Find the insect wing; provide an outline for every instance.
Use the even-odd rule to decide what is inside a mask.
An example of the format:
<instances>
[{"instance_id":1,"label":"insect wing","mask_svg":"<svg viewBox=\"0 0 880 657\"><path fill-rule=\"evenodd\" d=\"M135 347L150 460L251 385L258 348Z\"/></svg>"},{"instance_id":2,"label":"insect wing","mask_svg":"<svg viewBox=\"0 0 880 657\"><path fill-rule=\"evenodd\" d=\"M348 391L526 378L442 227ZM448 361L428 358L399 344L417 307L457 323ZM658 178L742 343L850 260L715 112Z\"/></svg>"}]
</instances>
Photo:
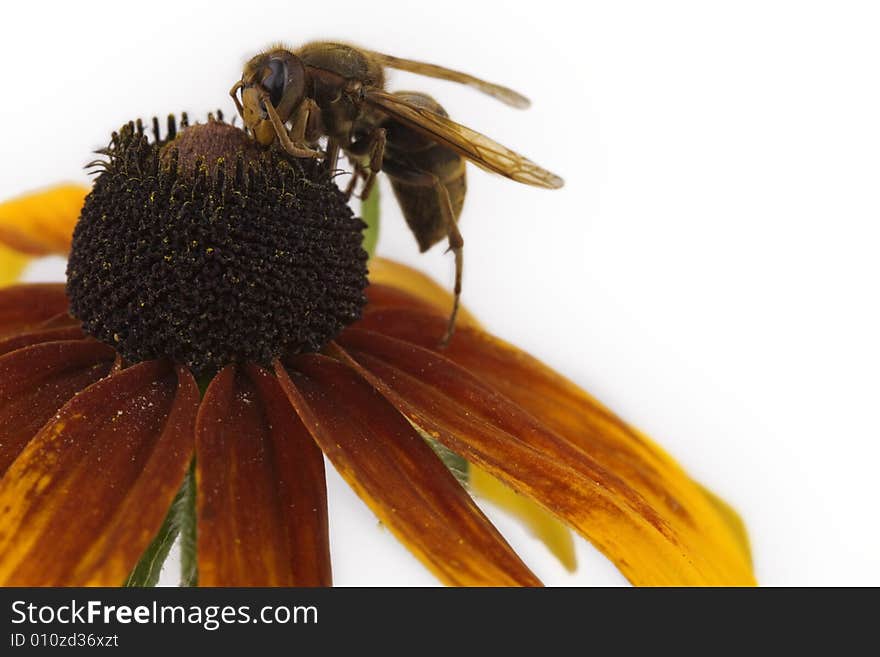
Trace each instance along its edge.
<instances>
[{"instance_id":1,"label":"insect wing","mask_svg":"<svg viewBox=\"0 0 880 657\"><path fill-rule=\"evenodd\" d=\"M482 80L468 74L432 64L399 58L389 55L370 51L369 54L383 66L431 77L459 83L469 86L489 95L506 104L519 109L524 109L530 107L530 101L524 96L509 88Z\"/></svg>"},{"instance_id":2,"label":"insect wing","mask_svg":"<svg viewBox=\"0 0 880 657\"><path fill-rule=\"evenodd\" d=\"M502 175L520 183L552 189L562 188L564 181L560 177L540 167L533 162L489 138L430 110L412 105L393 95L377 89L371 89L366 92L365 100L377 107L387 115L420 132L437 142L447 146L482 168Z\"/></svg>"}]
</instances>

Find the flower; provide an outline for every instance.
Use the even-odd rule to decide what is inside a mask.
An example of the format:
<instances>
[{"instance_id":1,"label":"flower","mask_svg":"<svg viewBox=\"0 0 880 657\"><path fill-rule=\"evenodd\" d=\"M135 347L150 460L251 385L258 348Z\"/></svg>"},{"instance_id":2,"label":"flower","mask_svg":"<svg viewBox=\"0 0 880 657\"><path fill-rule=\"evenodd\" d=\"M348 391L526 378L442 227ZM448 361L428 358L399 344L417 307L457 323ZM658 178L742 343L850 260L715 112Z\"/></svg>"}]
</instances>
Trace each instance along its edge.
<instances>
[{"instance_id":1,"label":"flower","mask_svg":"<svg viewBox=\"0 0 880 657\"><path fill-rule=\"evenodd\" d=\"M177 529L201 586L330 585L331 571L323 453L384 524L445 584L539 586L539 581L480 510L443 459L470 463L469 485L475 492L520 505L521 512L565 558L565 541L547 511L591 541L634 585L748 585L754 583L745 531L735 511L690 479L666 453L579 388L532 357L484 331L466 311L449 346L440 347L451 297L428 278L390 261L371 258L369 287L358 241L361 228L331 181L280 156L251 152L228 125L213 121L197 130L195 126L150 143L137 125L116 134L93 191L65 185L0 205L0 241L27 254L66 253L77 216L66 284L16 284L0 290L0 579L3 585L120 585L149 557L163 557Z\"/></svg>"}]
</instances>

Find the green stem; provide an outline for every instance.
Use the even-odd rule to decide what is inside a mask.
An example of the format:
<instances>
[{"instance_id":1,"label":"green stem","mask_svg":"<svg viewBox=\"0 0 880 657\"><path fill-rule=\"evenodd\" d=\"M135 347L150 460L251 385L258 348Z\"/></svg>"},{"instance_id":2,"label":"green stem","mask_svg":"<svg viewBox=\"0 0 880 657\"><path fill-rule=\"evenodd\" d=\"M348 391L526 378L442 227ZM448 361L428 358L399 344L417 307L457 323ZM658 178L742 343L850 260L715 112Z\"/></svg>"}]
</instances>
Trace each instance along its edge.
<instances>
[{"instance_id":1,"label":"green stem","mask_svg":"<svg viewBox=\"0 0 880 657\"><path fill-rule=\"evenodd\" d=\"M364 249L371 258L374 254L378 239L380 224L380 196L378 184L375 184L367 198L362 200L361 205L361 218L367 225L363 233L363 241L362 245Z\"/></svg>"}]
</instances>

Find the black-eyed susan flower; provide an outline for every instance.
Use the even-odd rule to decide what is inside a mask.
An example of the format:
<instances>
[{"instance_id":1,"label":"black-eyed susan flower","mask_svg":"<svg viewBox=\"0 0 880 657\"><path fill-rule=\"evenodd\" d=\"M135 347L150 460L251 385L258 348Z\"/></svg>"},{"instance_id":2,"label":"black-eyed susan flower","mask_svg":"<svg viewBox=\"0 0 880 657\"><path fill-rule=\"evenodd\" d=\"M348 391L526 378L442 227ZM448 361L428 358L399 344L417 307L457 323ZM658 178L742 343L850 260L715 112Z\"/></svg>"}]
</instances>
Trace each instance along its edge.
<instances>
[{"instance_id":1,"label":"black-eyed susan flower","mask_svg":"<svg viewBox=\"0 0 880 657\"><path fill-rule=\"evenodd\" d=\"M150 140L133 124L114 137L92 191L76 186L58 187L0 205L0 241L28 255L69 252L67 284L8 285L0 293L0 583L7 585L109 585L150 581L178 530L182 536L185 582L203 585L329 585L331 581L324 454L384 524L443 582L454 585L539 585L539 581L475 504L467 488L517 510L565 562L571 560L567 533L554 517L590 540L633 584L754 584L744 527L731 509L688 477L666 453L583 391L524 352L488 334L465 311L450 345L440 348L450 297L434 283L409 268L366 255L361 246L363 223L354 217L334 183L317 169L256 148L237 129L216 120ZM448 467L452 462L470 469L466 478Z\"/></svg>"}]
</instances>

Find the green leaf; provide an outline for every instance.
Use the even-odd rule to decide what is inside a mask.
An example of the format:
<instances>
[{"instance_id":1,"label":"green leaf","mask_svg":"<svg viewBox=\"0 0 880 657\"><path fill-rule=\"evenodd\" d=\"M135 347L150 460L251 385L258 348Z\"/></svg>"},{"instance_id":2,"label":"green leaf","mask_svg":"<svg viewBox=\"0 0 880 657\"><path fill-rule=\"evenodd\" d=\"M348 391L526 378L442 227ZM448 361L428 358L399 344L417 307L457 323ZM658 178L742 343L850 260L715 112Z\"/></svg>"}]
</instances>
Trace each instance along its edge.
<instances>
[{"instance_id":1,"label":"green leaf","mask_svg":"<svg viewBox=\"0 0 880 657\"><path fill-rule=\"evenodd\" d=\"M450 450L438 441L433 438L419 426L410 420L410 424L433 450L459 482L462 486L467 487L470 479L470 466L469 462L459 455Z\"/></svg>"},{"instance_id":2,"label":"green leaf","mask_svg":"<svg viewBox=\"0 0 880 657\"><path fill-rule=\"evenodd\" d=\"M368 197L361 202L361 218L367 225L363 233L363 241L362 245L369 257L373 257L378 240L380 221L380 199L379 184L374 184Z\"/></svg>"},{"instance_id":3,"label":"green leaf","mask_svg":"<svg viewBox=\"0 0 880 657\"><path fill-rule=\"evenodd\" d=\"M177 512L177 520L180 530L181 574L180 587L193 587L198 585L196 525L196 494L195 471L195 460L193 460L182 487L179 503L174 505Z\"/></svg>"},{"instance_id":4,"label":"green leaf","mask_svg":"<svg viewBox=\"0 0 880 657\"><path fill-rule=\"evenodd\" d=\"M423 433L423 436L426 441L456 478L463 486L467 487L469 481L470 467L469 462L437 441Z\"/></svg>"},{"instance_id":5,"label":"green leaf","mask_svg":"<svg viewBox=\"0 0 880 657\"><path fill-rule=\"evenodd\" d=\"M174 499L159 532L145 551L123 585L129 587L154 587L158 581L163 565L176 538L180 536L181 568L181 586L197 586L196 532L195 485L194 460L181 487Z\"/></svg>"},{"instance_id":6,"label":"green leaf","mask_svg":"<svg viewBox=\"0 0 880 657\"><path fill-rule=\"evenodd\" d=\"M125 587L153 587L157 584L161 571L170 549L179 533L179 527L177 516L177 507L183 495L185 484L178 492L171 506L159 531L138 562L124 583Z\"/></svg>"},{"instance_id":7,"label":"green leaf","mask_svg":"<svg viewBox=\"0 0 880 657\"><path fill-rule=\"evenodd\" d=\"M180 536L181 560L181 586L196 586L198 581L196 547L195 463L193 459L183 482L172 503L160 529L124 583L125 587L154 587L157 583L171 547L176 539ZM210 383L211 377L199 379L198 383L202 397Z\"/></svg>"}]
</instances>

